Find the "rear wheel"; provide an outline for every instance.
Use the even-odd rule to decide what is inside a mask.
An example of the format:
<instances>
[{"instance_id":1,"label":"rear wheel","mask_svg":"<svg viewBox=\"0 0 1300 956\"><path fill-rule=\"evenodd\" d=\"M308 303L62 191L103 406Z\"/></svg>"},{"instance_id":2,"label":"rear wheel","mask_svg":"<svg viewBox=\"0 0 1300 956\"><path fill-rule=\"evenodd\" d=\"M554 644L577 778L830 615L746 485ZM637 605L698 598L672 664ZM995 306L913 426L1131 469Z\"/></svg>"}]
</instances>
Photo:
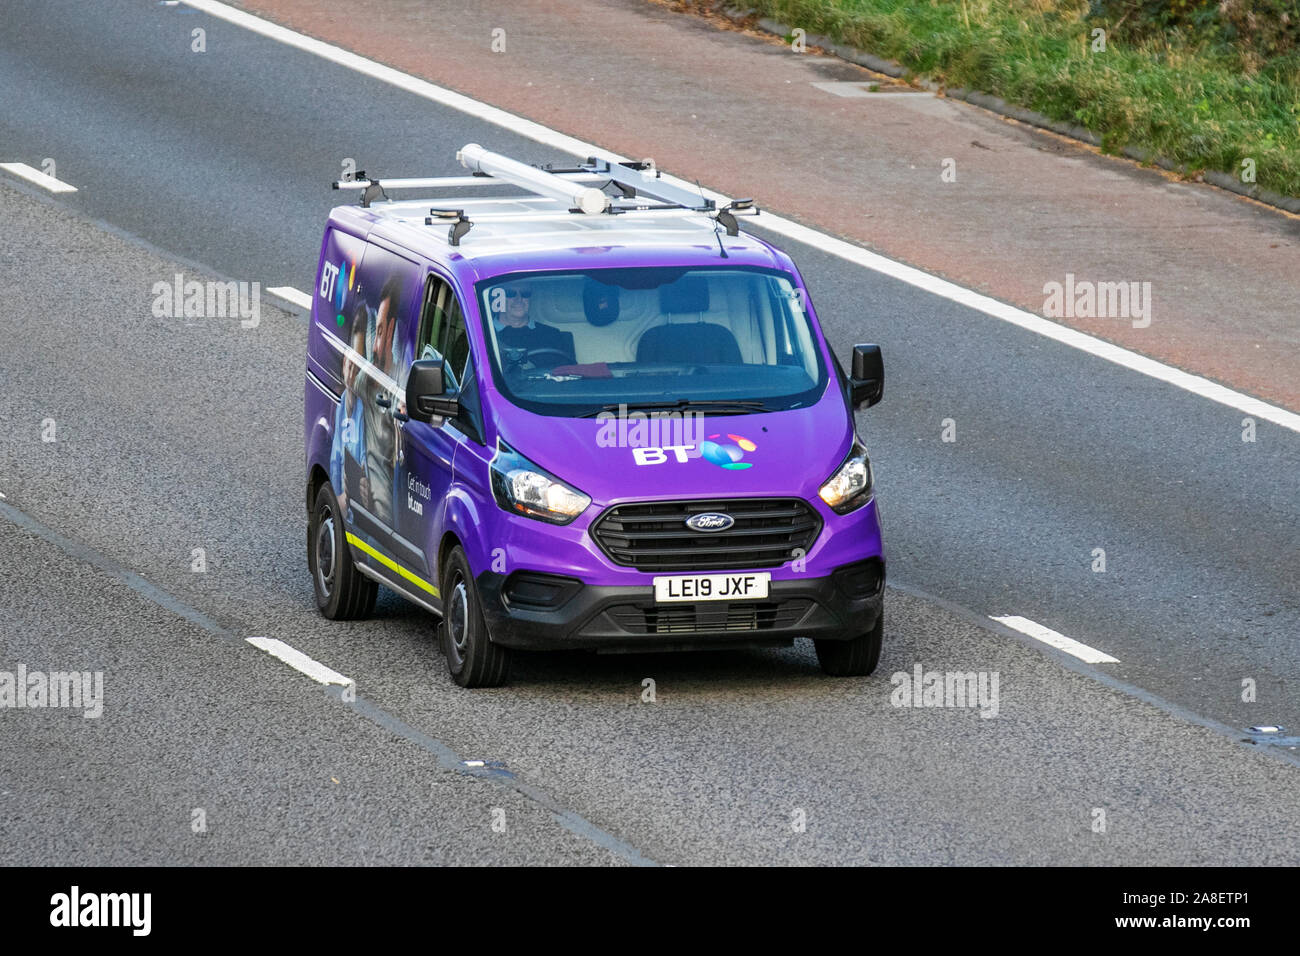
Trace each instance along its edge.
<instances>
[{"instance_id":1,"label":"rear wheel","mask_svg":"<svg viewBox=\"0 0 1300 956\"><path fill-rule=\"evenodd\" d=\"M507 680L510 660L510 649L491 643L473 576L462 548L456 545L448 554L440 578L440 591L443 604L443 618L439 628L439 635L450 674L457 684L466 688L500 686Z\"/></svg>"},{"instance_id":2,"label":"rear wheel","mask_svg":"<svg viewBox=\"0 0 1300 956\"><path fill-rule=\"evenodd\" d=\"M346 540L345 529L337 500L327 481L318 490L308 531L308 559L318 608L325 617L334 620L346 620L366 617L372 612L376 600L378 585L358 571Z\"/></svg>"},{"instance_id":3,"label":"rear wheel","mask_svg":"<svg viewBox=\"0 0 1300 956\"><path fill-rule=\"evenodd\" d=\"M868 676L875 670L881 653L883 634L883 612L878 616L875 626L870 630L849 640L816 639L814 642L817 656L824 672L832 676Z\"/></svg>"}]
</instances>

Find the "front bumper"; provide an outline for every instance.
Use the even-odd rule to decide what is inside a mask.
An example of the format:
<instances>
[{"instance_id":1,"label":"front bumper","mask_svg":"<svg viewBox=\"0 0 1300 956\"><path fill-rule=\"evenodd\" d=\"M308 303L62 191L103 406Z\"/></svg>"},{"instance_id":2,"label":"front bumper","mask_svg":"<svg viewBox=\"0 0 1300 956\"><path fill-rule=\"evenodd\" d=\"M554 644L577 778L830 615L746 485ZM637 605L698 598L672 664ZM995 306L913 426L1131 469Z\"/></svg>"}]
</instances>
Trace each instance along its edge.
<instances>
[{"instance_id":1,"label":"front bumper","mask_svg":"<svg viewBox=\"0 0 1300 956\"><path fill-rule=\"evenodd\" d=\"M508 647L539 650L590 649L611 652L658 651L789 644L795 637L842 640L855 637L874 627L881 612L885 577L884 559L873 558L840 568L827 577L770 581L769 596L761 601L656 603L651 581L639 586L589 586L576 579L531 572L508 575L487 571L479 575L476 582L492 642Z\"/></svg>"}]
</instances>

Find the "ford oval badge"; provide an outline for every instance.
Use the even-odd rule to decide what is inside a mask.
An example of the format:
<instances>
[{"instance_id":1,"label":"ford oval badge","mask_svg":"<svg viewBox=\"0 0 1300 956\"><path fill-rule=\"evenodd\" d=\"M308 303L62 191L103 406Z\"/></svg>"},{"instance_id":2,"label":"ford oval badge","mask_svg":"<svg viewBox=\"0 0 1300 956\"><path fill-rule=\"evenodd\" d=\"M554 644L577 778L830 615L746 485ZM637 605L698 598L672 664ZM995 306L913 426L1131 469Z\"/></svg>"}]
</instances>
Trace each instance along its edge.
<instances>
[{"instance_id":1,"label":"ford oval badge","mask_svg":"<svg viewBox=\"0 0 1300 956\"><path fill-rule=\"evenodd\" d=\"M735 524L734 519L729 515L721 513L701 513L693 516L685 521L686 526L695 532L718 532L727 530Z\"/></svg>"}]
</instances>

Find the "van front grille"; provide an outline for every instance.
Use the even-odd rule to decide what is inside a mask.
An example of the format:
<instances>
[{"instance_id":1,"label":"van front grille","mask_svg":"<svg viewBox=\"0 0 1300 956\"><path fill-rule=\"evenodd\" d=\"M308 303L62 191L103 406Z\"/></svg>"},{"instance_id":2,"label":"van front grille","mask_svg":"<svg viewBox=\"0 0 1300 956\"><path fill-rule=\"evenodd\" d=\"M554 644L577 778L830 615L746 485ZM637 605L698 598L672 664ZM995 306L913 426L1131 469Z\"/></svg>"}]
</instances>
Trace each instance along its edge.
<instances>
[{"instance_id":1,"label":"van front grille","mask_svg":"<svg viewBox=\"0 0 1300 956\"><path fill-rule=\"evenodd\" d=\"M822 519L808 503L798 498L746 498L738 499L698 499L616 505L607 510L592 524L592 537L608 557L617 564L652 572L726 570L777 567L808 552L821 529ZM734 518L734 524L723 531L696 532L685 525L688 518L703 513L722 513Z\"/></svg>"}]
</instances>

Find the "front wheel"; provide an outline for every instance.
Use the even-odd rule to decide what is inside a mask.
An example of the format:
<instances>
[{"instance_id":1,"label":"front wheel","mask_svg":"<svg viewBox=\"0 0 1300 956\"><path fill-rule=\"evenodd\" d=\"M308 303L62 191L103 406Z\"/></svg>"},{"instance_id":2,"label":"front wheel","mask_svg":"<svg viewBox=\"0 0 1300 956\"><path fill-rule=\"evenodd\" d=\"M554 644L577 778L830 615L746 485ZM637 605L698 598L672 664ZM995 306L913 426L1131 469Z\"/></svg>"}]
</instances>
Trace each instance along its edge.
<instances>
[{"instance_id":1,"label":"front wheel","mask_svg":"<svg viewBox=\"0 0 1300 956\"><path fill-rule=\"evenodd\" d=\"M443 605L443 619L439 627L439 634L450 674L457 684L467 688L500 686L507 681L510 659L510 649L491 643L473 576L463 549L456 545L447 556L440 579L440 588Z\"/></svg>"},{"instance_id":2,"label":"front wheel","mask_svg":"<svg viewBox=\"0 0 1300 956\"><path fill-rule=\"evenodd\" d=\"M878 616L875 626L869 631L848 640L814 639L815 650L823 671L830 676L868 676L875 670L881 653L883 636L883 610Z\"/></svg>"},{"instance_id":3,"label":"front wheel","mask_svg":"<svg viewBox=\"0 0 1300 956\"><path fill-rule=\"evenodd\" d=\"M308 561L313 581L316 603L322 615L331 620L347 620L367 617L374 608L378 587L376 583L359 572L353 560L338 502L327 481L320 488L317 494L308 531Z\"/></svg>"}]
</instances>

